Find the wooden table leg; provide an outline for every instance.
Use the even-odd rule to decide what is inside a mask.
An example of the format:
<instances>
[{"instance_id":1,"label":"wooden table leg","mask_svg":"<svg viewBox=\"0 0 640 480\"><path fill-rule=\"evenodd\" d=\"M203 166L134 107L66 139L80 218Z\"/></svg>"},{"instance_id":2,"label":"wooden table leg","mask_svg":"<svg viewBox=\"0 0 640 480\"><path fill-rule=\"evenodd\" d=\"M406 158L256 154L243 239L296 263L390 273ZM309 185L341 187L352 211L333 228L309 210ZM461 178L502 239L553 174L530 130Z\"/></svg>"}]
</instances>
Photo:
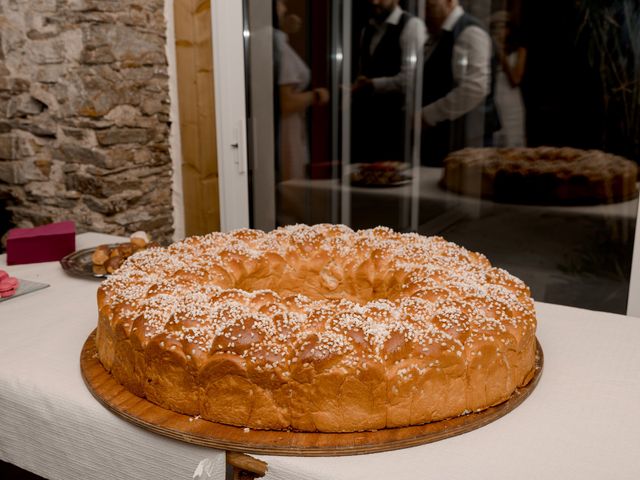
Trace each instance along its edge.
<instances>
[{"instance_id":1,"label":"wooden table leg","mask_svg":"<svg viewBox=\"0 0 640 480\"><path fill-rule=\"evenodd\" d=\"M233 480L253 480L256 478L263 477L266 473L268 468L267 463L242 453L227 451L226 454L226 462L233 468Z\"/></svg>"}]
</instances>

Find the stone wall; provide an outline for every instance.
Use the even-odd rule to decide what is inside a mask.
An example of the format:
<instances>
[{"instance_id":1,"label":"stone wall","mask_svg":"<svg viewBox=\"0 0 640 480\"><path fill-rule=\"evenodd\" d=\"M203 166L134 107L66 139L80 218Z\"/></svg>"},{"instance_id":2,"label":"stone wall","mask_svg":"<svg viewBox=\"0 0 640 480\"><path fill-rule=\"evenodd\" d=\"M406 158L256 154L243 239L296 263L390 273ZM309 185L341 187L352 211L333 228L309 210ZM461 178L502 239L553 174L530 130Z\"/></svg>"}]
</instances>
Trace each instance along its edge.
<instances>
[{"instance_id":1,"label":"stone wall","mask_svg":"<svg viewBox=\"0 0 640 480\"><path fill-rule=\"evenodd\" d=\"M95 231L117 234L146 230L156 240L167 241L173 233L171 189L172 170L169 146L169 94L164 11L164 0L0 0L0 211L4 203L12 224L19 226L31 226L67 219L75 220L78 231ZM7 225L0 225L0 236L5 232Z\"/></svg>"}]
</instances>

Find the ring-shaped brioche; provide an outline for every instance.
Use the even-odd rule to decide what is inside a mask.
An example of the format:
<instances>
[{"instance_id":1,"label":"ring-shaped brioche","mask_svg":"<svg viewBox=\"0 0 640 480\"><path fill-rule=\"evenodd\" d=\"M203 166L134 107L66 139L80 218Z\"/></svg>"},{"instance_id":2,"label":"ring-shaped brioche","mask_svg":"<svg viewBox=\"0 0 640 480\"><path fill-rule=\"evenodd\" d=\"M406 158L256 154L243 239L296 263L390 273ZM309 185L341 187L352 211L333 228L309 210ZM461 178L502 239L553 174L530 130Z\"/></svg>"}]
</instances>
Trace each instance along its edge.
<instances>
[{"instance_id":1,"label":"ring-shaped brioche","mask_svg":"<svg viewBox=\"0 0 640 480\"><path fill-rule=\"evenodd\" d=\"M507 400L517 387L525 385L534 373L536 317L528 286L505 271L491 266L486 258L440 238L398 233L383 227L355 232L343 225L295 225L266 233L252 229L189 238L165 248L156 248L138 252L98 288L99 319L96 341L100 360L113 377L132 392L170 410L226 424L261 429L289 429L301 431L342 432L370 430L427 423L483 409Z\"/></svg>"},{"instance_id":2,"label":"ring-shaped brioche","mask_svg":"<svg viewBox=\"0 0 640 480\"><path fill-rule=\"evenodd\" d=\"M638 167L633 161L597 150L583 150L567 147L538 147L534 148L467 148L451 153L444 161L443 177L440 183L445 189L467 196L487 198L498 202L546 205L584 205L622 202L638 197L637 181Z\"/></svg>"}]
</instances>

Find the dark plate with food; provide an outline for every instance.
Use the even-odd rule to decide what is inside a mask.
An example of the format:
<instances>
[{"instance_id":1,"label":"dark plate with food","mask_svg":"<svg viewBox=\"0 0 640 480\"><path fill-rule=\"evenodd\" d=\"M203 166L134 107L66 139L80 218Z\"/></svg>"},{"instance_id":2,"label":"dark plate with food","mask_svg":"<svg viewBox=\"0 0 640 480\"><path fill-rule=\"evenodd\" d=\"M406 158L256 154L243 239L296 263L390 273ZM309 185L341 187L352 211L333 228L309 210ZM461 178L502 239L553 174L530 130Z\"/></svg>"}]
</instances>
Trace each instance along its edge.
<instances>
[{"instance_id":1,"label":"dark plate with food","mask_svg":"<svg viewBox=\"0 0 640 480\"><path fill-rule=\"evenodd\" d=\"M112 273L116 271L124 262L128 258L136 252L149 248L160 246L154 242L148 242L148 239L139 237L132 237L129 242L106 244L95 247L79 250L69 254L60 260L61 266L70 275L87 278L92 278L101 280L108 277Z\"/></svg>"},{"instance_id":2,"label":"dark plate with food","mask_svg":"<svg viewBox=\"0 0 640 480\"><path fill-rule=\"evenodd\" d=\"M381 162L353 164L353 169L350 176L351 181L351 185L361 187L371 187L378 188L402 186L410 183L412 179L408 163L392 161L383 161Z\"/></svg>"}]
</instances>

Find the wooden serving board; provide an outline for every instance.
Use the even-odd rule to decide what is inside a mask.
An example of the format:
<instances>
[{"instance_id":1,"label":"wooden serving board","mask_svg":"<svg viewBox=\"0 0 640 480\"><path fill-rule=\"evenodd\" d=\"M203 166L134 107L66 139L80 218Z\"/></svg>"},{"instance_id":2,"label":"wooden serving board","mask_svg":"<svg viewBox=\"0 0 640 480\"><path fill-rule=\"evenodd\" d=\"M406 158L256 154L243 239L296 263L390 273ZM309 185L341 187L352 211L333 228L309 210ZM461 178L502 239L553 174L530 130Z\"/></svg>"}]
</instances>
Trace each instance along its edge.
<instances>
[{"instance_id":1,"label":"wooden serving board","mask_svg":"<svg viewBox=\"0 0 640 480\"><path fill-rule=\"evenodd\" d=\"M301 456L337 456L363 454L388 451L430 443L477 429L507 414L523 402L535 388L542 374L544 358L541 345L537 341L537 357L536 372L532 380L526 387L519 389L505 402L481 412L423 425L366 432L344 433L315 433L284 431L273 431L246 429L216 423L167 410L131 393L119 384L104 368L98 359L94 331L90 335L83 346L80 362L83 379L94 397L112 412L141 427L162 435L190 443L219 449L258 454Z\"/></svg>"}]
</instances>

